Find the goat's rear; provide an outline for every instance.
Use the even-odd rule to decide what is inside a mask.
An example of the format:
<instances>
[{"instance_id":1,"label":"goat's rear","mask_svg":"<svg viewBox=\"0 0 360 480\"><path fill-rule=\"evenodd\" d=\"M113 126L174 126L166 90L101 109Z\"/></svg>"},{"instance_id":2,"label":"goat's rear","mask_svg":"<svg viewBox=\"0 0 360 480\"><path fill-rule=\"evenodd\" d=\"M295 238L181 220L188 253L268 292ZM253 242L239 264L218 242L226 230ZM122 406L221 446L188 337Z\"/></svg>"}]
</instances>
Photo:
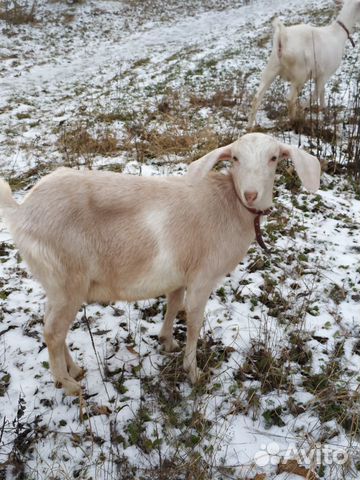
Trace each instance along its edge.
<instances>
[{"instance_id":1,"label":"goat's rear","mask_svg":"<svg viewBox=\"0 0 360 480\"><path fill-rule=\"evenodd\" d=\"M19 205L17 203L14 199L12 195L11 189L9 184L0 178L0 207L1 215L6 219L10 217L13 212L17 209Z\"/></svg>"}]
</instances>

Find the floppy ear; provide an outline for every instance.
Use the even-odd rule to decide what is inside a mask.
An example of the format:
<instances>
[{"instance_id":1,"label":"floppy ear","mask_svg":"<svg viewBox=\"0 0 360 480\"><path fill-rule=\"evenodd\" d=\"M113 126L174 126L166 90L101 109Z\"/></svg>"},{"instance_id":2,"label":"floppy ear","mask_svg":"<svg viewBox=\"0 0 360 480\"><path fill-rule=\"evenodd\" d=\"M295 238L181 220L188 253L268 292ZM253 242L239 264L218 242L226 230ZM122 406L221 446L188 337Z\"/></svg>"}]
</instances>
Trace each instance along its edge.
<instances>
[{"instance_id":1,"label":"floppy ear","mask_svg":"<svg viewBox=\"0 0 360 480\"><path fill-rule=\"evenodd\" d=\"M229 145L214 150L197 160L193 162L189 165L187 175L195 179L200 180L205 177L218 162L226 160L231 160L232 156L231 145Z\"/></svg>"},{"instance_id":2,"label":"floppy ear","mask_svg":"<svg viewBox=\"0 0 360 480\"><path fill-rule=\"evenodd\" d=\"M319 189L320 185L320 180L321 168L319 160L317 158L298 148L284 144L281 144L281 155L285 158L290 158L293 162L296 171L302 183L306 189L313 193Z\"/></svg>"}]
</instances>

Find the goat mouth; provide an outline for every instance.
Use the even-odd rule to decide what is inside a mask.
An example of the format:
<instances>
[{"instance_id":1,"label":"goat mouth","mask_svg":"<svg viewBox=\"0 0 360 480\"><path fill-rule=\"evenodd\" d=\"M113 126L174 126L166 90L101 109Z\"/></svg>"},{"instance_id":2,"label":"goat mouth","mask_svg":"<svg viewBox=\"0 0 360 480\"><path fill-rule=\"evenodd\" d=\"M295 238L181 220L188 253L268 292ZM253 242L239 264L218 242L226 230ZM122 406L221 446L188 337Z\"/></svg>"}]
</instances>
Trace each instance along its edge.
<instances>
[{"instance_id":1,"label":"goat mouth","mask_svg":"<svg viewBox=\"0 0 360 480\"><path fill-rule=\"evenodd\" d=\"M253 212L257 211L259 212L266 211L271 209L273 205L272 202L269 206L265 205L263 200L262 195L261 195L252 202L249 202L245 197L244 193L241 190L237 195L239 200L243 207L253 213Z\"/></svg>"},{"instance_id":2,"label":"goat mouth","mask_svg":"<svg viewBox=\"0 0 360 480\"><path fill-rule=\"evenodd\" d=\"M259 202L255 201L250 202L243 198L241 200L243 205L247 208L254 209L261 209L260 205L259 207Z\"/></svg>"},{"instance_id":3,"label":"goat mouth","mask_svg":"<svg viewBox=\"0 0 360 480\"><path fill-rule=\"evenodd\" d=\"M261 202L251 202L246 201L242 198L240 198L240 201L244 207L248 210L253 213L258 212L268 211L271 210L272 206L272 204L269 206L265 206L261 204Z\"/></svg>"}]
</instances>

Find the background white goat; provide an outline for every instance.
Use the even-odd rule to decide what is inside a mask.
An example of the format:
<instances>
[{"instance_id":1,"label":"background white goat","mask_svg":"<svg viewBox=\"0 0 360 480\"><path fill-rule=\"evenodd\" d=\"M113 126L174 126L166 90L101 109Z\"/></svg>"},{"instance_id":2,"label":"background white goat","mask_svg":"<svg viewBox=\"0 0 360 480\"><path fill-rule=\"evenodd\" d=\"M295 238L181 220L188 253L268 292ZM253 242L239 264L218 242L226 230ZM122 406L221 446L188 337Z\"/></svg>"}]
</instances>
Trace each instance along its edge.
<instances>
[{"instance_id":1,"label":"background white goat","mask_svg":"<svg viewBox=\"0 0 360 480\"><path fill-rule=\"evenodd\" d=\"M296 101L305 83L312 78L314 82L314 91L311 96L314 103L319 99L321 109L325 107L325 85L329 78L339 67L343 56L345 45L348 39L354 44L350 36L354 26L360 19L360 0L344 0L342 8L337 18L331 25L324 27L315 27L303 24L286 27L276 18L273 23L274 27L273 48L267 65L261 76L260 85L254 98L248 122L249 129L253 126L259 106L266 91L278 75L283 79L290 82L291 86L288 98L290 119L294 118L296 114Z\"/></svg>"},{"instance_id":2,"label":"background white goat","mask_svg":"<svg viewBox=\"0 0 360 480\"><path fill-rule=\"evenodd\" d=\"M292 159L298 174L307 189L314 191L319 187L320 165L316 158L294 147L285 145L263 134L248 134L231 144L213 151L190 165L188 174L181 177L143 177L96 171L79 171L62 168L43 178L30 192L20 206L16 203L6 182L0 180L0 207L18 248L35 276L39 279L47 294L44 334L49 352L51 370L56 382L62 385L68 395L80 393L80 385L74 380L82 375L82 369L74 363L65 342L68 330L83 302L109 302L117 300L138 300L167 294L168 304L165 320L160 333L160 339L168 352L178 347L173 337L173 322L183 303L186 290L187 336L183 367L188 371L192 382L197 380L196 346L203 320L204 310L210 293L219 280L240 262L254 238L254 215L247 208L263 210L271 206L273 185L278 161L284 157ZM232 160L232 166L227 175L209 172L220 160Z\"/></svg>"}]
</instances>

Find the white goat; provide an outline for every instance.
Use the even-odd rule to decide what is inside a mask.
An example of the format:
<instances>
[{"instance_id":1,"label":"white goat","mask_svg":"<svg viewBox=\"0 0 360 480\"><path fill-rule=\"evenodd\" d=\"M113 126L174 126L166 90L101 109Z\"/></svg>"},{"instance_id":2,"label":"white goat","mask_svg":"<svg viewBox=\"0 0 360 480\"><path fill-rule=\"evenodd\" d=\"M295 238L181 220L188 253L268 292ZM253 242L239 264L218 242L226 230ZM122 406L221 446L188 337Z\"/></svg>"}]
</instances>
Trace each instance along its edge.
<instances>
[{"instance_id":1,"label":"white goat","mask_svg":"<svg viewBox=\"0 0 360 480\"><path fill-rule=\"evenodd\" d=\"M193 383L198 379L196 348L207 300L216 283L242 260L255 237L254 217L272 205L272 192L277 162L283 158L291 158L299 176L307 189L314 191L319 187L320 165L316 158L294 147L285 145L264 134L257 133L246 135L229 145L215 150L191 164L187 176L141 177L101 171L78 171L66 168L61 168L46 176L33 187L20 206L12 197L9 185L0 180L0 208L21 254L46 291L47 299L44 333L49 352L51 371L56 382L62 385L67 394L74 395L80 393L80 385L74 380L82 375L82 369L74 363L65 342L68 330L83 302L111 302L117 300L131 301L155 297L167 293L168 307L159 337L166 351L173 351L178 346L173 337L173 322L183 303L186 290L187 338L184 359L184 367ZM232 160L232 167L227 174L209 172L221 160Z\"/></svg>"},{"instance_id":2,"label":"white goat","mask_svg":"<svg viewBox=\"0 0 360 480\"><path fill-rule=\"evenodd\" d=\"M296 101L305 83L312 78L314 82L314 91L312 95L312 101L316 102L319 98L320 108L325 108L325 85L329 78L333 75L340 65L343 55L346 42L349 38L354 47L353 41L350 35L354 26L360 19L360 0L344 0L342 8L336 20L331 24L325 27L315 27L303 24L286 27L276 18L273 23L274 27L273 48L267 65L261 76L260 85L254 98L248 122L248 130L253 126L258 108L266 91L278 75L283 79L290 82L291 86L288 98L290 119L294 119L296 112Z\"/></svg>"}]
</instances>

